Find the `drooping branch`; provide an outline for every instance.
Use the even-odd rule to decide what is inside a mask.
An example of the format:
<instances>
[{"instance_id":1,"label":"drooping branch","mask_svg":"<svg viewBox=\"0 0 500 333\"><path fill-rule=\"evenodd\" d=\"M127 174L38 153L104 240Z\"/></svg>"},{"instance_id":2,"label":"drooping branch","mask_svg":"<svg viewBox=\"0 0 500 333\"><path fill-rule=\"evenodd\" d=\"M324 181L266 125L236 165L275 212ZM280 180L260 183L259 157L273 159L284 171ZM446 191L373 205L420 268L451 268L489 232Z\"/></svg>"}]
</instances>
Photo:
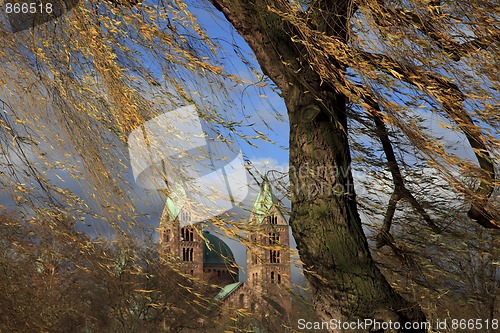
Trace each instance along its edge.
<instances>
[{"instance_id":1,"label":"drooping branch","mask_svg":"<svg viewBox=\"0 0 500 333\"><path fill-rule=\"evenodd\" d=\"M60 207L61 204L54 194L54 190L36 167L34 162L30 160L25 149L27 146L32 148L38 145L37 141L31 136L29 127L21 121L17 121L21 118L10 104L0 98L1 108L2 114L0 114L0 132L4 132L0 141L0 149L4 158L8 161L7 168L11 170L10 180L15 180L18 185L23 183L17 174L16 167L16 163L10 162L11 158L15 156L26 168L23 172L28 176L34 178L40 189L45 194L46 202L53 207ZM22 132L17 131L15 126L9 118L8 113L12 113L17 123L21 124L22 128ZM35 207L33 199L29 194L26 199ZM13 147L12 153L7 153L8 147ZM13 186L17 191L21 186ZM22 135L23 131L27 135Z\"/></svg>"},{"instance_id":2,"label":"drooping branch","mask_svg":"<svg viewBox=\"0 0 500 333\"><path fill-rule=\"evenodd\" d=\"M358 318L362 316L384 321L390 320L403 322L420 321L425 317L420 309L397 294L387 282L372 259L357 209L350 168L351 162L347 130L346 101L345 94L324 83L320 75L311 63L304 46L293 41L298 32L295 27L275 11L291 12L291 3L285 0L272 2L263 0L249 1L212 0L250 45L265 74L269 76L282 91L290 119L290 167L306 167L310 170L334 168L323 174L308 171L291 180L292 198L291 226L297 241L297 248L307 270L307 277L312 287L314 307L321 318ZM340 13L331 19L337 19L334 35L342 39L347 30L342 20L349 14ZM305 186L325 184L329 186L336 184L344 189L340 191L305 190ZM329 63L337 68L334 72L344 72L340 63ZM307 20L301 8L297 8L297 16ZM312 114L305 117L304 112Z\"/></svg>"},{"instance_id":3,"label":"drooping branch","mask_svg":"<svg viewBox=\"0 0 500 333\"><path fill-rule=\"evenodd\" d=\"M478 161L481 171L479 188L472 194L467 194L472 206L468 213L469 217L485 228L500 228L495 222L495 218L485 209L486 205L494 190L495 175L494 164L481 131L464 108L463 103L466 98L457 85L445 77L430 72L411 64L402 64L383 54L377 54L352 48L343 40L334 36L318 35L317 31L311 30L306 23L294 17L292 13L279 13L284 18L290 20L290 23L295 24L301 35L294 38L295 42L304 44L310 54L311 63L326 81L338 91L348 96L356 96L363 100L367 95L363 92L341 73L337 69L337 65L332 65L332 58L340 67L358 69L360 64L374 71L382 71L395 78L410 84L427 93L442 104L442 109L465 135ZM315 45L309 42L315 39Z\"/></svg>"},{"instance_id":4,"label":"drooping branch","mask_svg":"<svg viewBox=\"0 0 500 333\"><path fill-rule=\"evenodd\" d=\"M394 190L389 201L381 230L377 236L377 247L379 248L386 245L393 240L390 234L390 230L393 217L395 213L397 204L400 199L406 199L422 217L434 232L441 233L440 229L407 187L405 186L405 182L400 170L388 132L379 106L371 96L365 91L365 95L364 99L367 105L367 109L375 124L376 128L376 133L382 145L387 161L387 165L392 175L394 186Z\"/></svg>"},{"instance_id":5,"label":"drooping branch","mask_svg":"<svg viewBox=\"0 0 500 333\"><path fill-rule=\"evenodd\" d=\"M383 0L376 0L377 6L375 6L371 3L368 7L372 13L372 16L376 24L381 27L397 26L406 27L412 27L416 29L432 40L436 46L443 50L447 56L454 61L458 61L463 57L468 55L478 50L487 48L494 42L498 42L500 38L500 34L494 34L478 37L464 43L460 43L456 41L437 28L438 19L442 19L442 15L440 10L439 1L429 4L429 10L432 15L425 17L409 10L405 10L397 8L389 8Z\"/></svg>"},{"instance_id":6,"label":"drooping branch","mask_svg":"<svg viewBox=\"0 0 500 333\"><path fill-rule=\"evenodd\" d=\"M477 159L482 172L480 184L475 196L471 203L472 206L467 215L485 228L500 228L500 227L493 222L493 217L485 209L486 203L494 191L494 181L496 177L492 158L479 130L470 116L463 108L463 103L465 97L456 84L444 77L440 77L433 75L415 67L404 66L404 68L388 57L380 54L373 54L366 52L362 52L362 56L364 60L379 68L384 70L392 76L414 85L432 95L437 100L442 103L442 109L455 124L459 127L466 137Z\"/></svg>"}]
</instances>

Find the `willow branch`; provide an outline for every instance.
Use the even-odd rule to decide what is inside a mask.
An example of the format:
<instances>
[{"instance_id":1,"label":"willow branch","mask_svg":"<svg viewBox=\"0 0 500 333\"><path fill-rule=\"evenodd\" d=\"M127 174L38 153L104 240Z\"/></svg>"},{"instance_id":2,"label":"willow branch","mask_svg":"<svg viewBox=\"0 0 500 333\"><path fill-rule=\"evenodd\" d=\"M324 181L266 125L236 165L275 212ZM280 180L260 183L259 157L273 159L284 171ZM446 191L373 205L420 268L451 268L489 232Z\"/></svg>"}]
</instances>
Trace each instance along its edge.
<instances>
[{"instance_id":1,"label":"willow branch","mask_svg":"<svg viewBox=\"0 0 500 333\"><path fill-rule=\"evenodd\" d=\"M419 68L401 65L384 55L358 51L363 60L396 78L416 86L432 95L438 101L442 103L443 110L455 123L465 135L477 159L482 172L479 187L476 192L476 199L471 201L472 208L468 211L468 216L484 227L500 229L500 227L494 223L494 219L489 212L485 211L485 207L494 190L495 173L493 160L479 130L470 116L463 108L464 95L456 85L446 78L433 75Z\"/></svg>"},{"instance_id":2,"label":"willow branch","mask_svg":"<svg viewBox=\"0 0 500 333\"><path fill-rule=\"evenodd\" d=\"M475 51L486 48L494 42L498 42L500 35L496 34L476 38L468 42L462 44L453 40L442 31L436 28L437 25L435 20L425 18L411 11L395 8L388 8L382 0L377 1L378 7L368 6L372 12L375 23L379 26L393 26L395 25L407 27L413 27L431 39L439 48L443 50L450 59L457 61ZM431 4L429 5L430 13L435 14L428 17L435 18L437 13L440 17L439 5Z\"/></svg>"},{"instance_id":3,"label":"willow branch","mask_svg":"<svg viewBox=\"0 0 500 333\"><path fill-rule=\"evenodd\" d=\"M382 228L377 238L377 245L379 248L386 244L388 236L397 204L401 198L408 201L434 232L441 233L440 229L418 201L406 187L405 182L400 170L389 135L378 104L366 93L364 99L368 106L368 112L375 124L377 136L381 142L387 161L387 165L392 175L394 186L394 191L389 201Z\"/></svg>"}]
</instances>

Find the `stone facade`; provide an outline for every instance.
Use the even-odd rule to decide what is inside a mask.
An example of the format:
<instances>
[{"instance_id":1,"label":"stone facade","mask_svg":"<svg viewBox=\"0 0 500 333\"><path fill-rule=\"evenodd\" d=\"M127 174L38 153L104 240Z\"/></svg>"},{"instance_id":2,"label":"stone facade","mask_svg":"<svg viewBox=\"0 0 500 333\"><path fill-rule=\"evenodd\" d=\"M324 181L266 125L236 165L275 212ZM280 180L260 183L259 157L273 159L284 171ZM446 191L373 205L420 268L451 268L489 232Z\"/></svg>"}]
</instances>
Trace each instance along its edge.
<instances>
[{"instance_id":1,"label":"stone facade","mask_svg":"<svg viewBox=\"0 0 500 333\"><path fill-rule=\"evenodd\" d=\"M238 268L235 263L234 257L228 246L216 236L203 229L203 223L185 225L189 220L189 214L175 211L173 207L166 207L161 218L159 231L160 249L162 254L179 263L181 272L221 287L220 299L226 306L245 308L251 311L259 311L264 306L270 305L277 311L284 314L288 313L291 308L290 277L291 272L289 227L279 207L278 201L273 194L269 183L264 181L251 213L248 224L247 237L249 244L247 248L247 283L238 282Z\"/></svg>"},{"instance_id":2,"label":"stone facade","mask_svg":"<svg viewBox=\"0 0 500 333\"><path fill-rule=\"evenodd\" d=\"M251 233L249 237L252 245L247 247L247 258L248 286L252 288L254 294L259 295L265 295L280 305L287 313L291 306L291 295L290 290L291 286L290 275L291 273L289 228L287 223L283 216L274 206L260 224L251 225Z\"/></svg>"}]
</instances>

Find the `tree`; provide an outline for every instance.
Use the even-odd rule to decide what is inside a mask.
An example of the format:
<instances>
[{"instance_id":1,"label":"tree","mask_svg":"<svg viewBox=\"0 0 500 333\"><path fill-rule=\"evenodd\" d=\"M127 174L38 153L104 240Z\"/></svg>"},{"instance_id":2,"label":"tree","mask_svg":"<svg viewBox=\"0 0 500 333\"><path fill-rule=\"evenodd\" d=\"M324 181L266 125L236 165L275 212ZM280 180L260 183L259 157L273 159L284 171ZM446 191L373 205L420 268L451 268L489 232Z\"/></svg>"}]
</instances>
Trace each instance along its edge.
<instances>
[{"instance_id":1,"label":"tree","mask_svg":"<svg viewBox=\"0 0 500 333\"><path fill-rule=\"evenodd\" d=\"M179 332L187 328L198 330L203 326L197 321L203 318L205 326L213 325L213 317L217 310L212 298L215 291L204 285L197 284L168 265L159 265L158 252L153 244L125 241L112 243L108 241L90 240L87 235L74 231L72 220L61 216L57 220L54 215L26 220L18 215L1 211L0 273L2 277L0 288L0 299L4 305L0 310L0 330L5 331L29 331L34 330L60 332L86 332L90 331L109 332L123 331L144 332L156 331Z\"/></svg>"},{"instance_id":2,"label":"tree","mask_svg":"<svg viewBox=\"0 0 500 333\"><path fill-rule=\"evenodd\" d=\"M498 275L500 268L494 258L498 257L498 238L493 230L487 230L478 225L471 225L464 213L465 209L459 206L456 210L450 209L446 212L447 219L455 221L446 227L446 232L431 235L419 226L421 222L416 214L410 212L402 216L395 217L395 222L404 218L405 230L394 234L398 241L393 244L396 248L393 252L390 248L379 250L374 257L387 279L393 283L399 291L406 295L419 295L423 309L427 309L426 313L430 322L441 321L445 318L480 318L485 321L491 321L498 317L498 299L500 295ZM483 327L484 332L496 331L494 327Z\"/></svg>"},{"instance_id":3,"label":"tree","mask_svg":"<svg viewBox=\"0 0 500 333\"><path fill-rule=\"evenodd\" d=\"M493 196L496 180L499 122L496 108L498 87L497 71L498 21L494 5L480 0L462 3L413 1L273 1L211 0L216 8L224 14L253 50L263 72L277 87L287 106L290 125L290 154L292 206L291 225L309 281L313 287L315 308L323 318L371 318L403 322L420 320L424 317L415 302L405 300L393 290L373 261L358 211L367 196L355 192L352 167L390 179L392 183L391 198L383 211L384 219L377 241L380 247L389 246L398 252L392 222L405 201L417 214L426 235L444 232L445 223L433 205L425 205L419 192L424 177L415 172L424 167L438 171L458 199L469 204L468 217L483 227L498 229L498 206ZM2 69L3 76L12 78L7 96L29 96L15 104L27 106L12 111L14 115L2 121L3 130L11 142L2 143L16 151L39 185L36 189L53 195L55 204L62 202L76 213L86 212L84 204L55 187L27 159L22 149L29 145L39 153L45 150L32 142L47 141L81 157L67 163L80 168L67 169L76 178L85 177L103 210L112 216L119 214L133 224L135 215L116 161L123 158L123 143L130 131L161 111L156 103L158 95L176 105L188 102L199 102L207 86L215 96L202 113L209 120L235 132L235 124L222 118L217 99L225 100L227 80L240 81L227 74L217 60L217 44L206 35L182 1L164 1L158 6L145 4L135 7L88 1L57 21L34 29L33 34L1 35L6 44L0 56L12 63ZM443 129L455 129L472 149L472 158L451 152L452 145L433 134L427 120L433 118L441 120ZM16 197L33 199L20 178L3 179ZM147 57L156 60L166 82L178 91L159 88L158 74L144 64ZM46 107L28 121L20 115L29 112L29 101ZM39 158L49 167L52 161L40 154ZM203 89L193 89L188 79L192 79ZM46 136L59 128L55 139ZM40 118L44 126L36 132Z\"/></svg>"},{"instance_id":4,"label":"tree","mask_svg":"<svg viewBox=\"0 0 500 333\"><path fill-rule=\"evenodd\" d=\"M449 62L473 57L476 51L481 53L481 61L477 68L493 68L495 54L487 47L498 41L498 32L490 30L497 18L489 14L489 3L471 2L461 6L443 2L329 1L306 1L300 2L278 1L235 1L213 0L213 4L221 11L252 48L263 71L279 88L287 106L290 124L290 167L298 170L305 166L307 172L291 175L292 206L291 223L302 260L313 271L307 276L314 289L316 308L324 319L342 317L351 319L368 317L382 320L413 321L422 319L423 315L415 305L407 302L394 292L373 262L361 225L352 184L348 118L360 117L359 110L348 110L348 101L362 106L374 123L374 131L380 140L394 184L394 191L389 202L381 235L381 243L390 242L390 224L398 202L404 198L416 209L436 233L440 229L405 184L386 124L394 124L412 143L437 164L456 163L475 175L480 182L479 187L459 188L471 204L468 216L486 228L498 228L496 208L488 206L488 202L496 183L492 148L499 140L485 128L499 122L486 96L481 95L484 111L476 112L465 105L470 94L458 84L470 83L452 76L456 67ZM479 168L449 155L438 145L431 147L430 142L414 123L404 124L399 113L408 112L407 106L394 103L390 84L402 85L401 89L416 91L432 100L432 104L464 134L475 153ZM324 182L337 185L340 191L322 191ZM493 75L485 74L483 83L495 86ZM311 184L316 184L317 191L311 194L304 191ZM449 168L446 176L455 178ZM366 37L377 39L370 44ZM460 37L453 36L457 28ZM451 180L452 186L461 186Z\"/></svg>"}]
</instances>

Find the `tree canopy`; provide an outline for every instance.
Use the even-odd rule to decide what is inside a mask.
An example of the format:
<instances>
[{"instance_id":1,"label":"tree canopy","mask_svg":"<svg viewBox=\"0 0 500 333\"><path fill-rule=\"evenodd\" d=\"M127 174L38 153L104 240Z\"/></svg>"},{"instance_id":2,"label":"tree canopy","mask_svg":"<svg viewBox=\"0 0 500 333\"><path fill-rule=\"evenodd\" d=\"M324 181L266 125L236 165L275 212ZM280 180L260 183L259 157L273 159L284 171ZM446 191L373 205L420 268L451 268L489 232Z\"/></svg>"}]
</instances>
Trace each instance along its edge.
<instances>
[{"instance_id":1,"label":"tree canopy","mask_svg":"<svg viewBox=\"0 0 500 333\"><path fill-rule=\"evenodd\" d=\"M389 284L372 257L366 235L373 236L375 248L391 248L395 256L409 264L407 250L424 238L451 237L447 246L465 237L456 226L472 235L485 228L488 242L482 243L493 254L498 247L495 237L500 227L498 197L499 98L498 53L500 38L498 9L494 1L317 1L215 0L201 4L177 0L132 2L90 0L68 5L69 11L53 20L16 32L0 31L3 47L0 53L2 155L0 185L15 203L32 214L57 213L78 218L97 217L122 234L138 226L135 205L140 200L130 183L126 138L132 131L168 109L195 103L201 116L219 137L253 147L271 140L258 129L252 135L238 110L238 96L248 88L262 94L278 93L286 105L290 130L290 222L314 297L315 308L323 318L370 318L408 322L424 319L417 300L403 298ZM212 17L219 20L221 13L252 50L253 56L246 55L246 47L228 39L212 38L204 27ZM250 79L239 77L231 67L237 60L250 67L256 76ZM64 183L68 177L80 184L86 195L76 195ZM488 256L488 268L497 271L499 266ZM368 222L364 232L360 215ZM170 192L159 193L164 200Z\"/></svg>"}]
</instances>

